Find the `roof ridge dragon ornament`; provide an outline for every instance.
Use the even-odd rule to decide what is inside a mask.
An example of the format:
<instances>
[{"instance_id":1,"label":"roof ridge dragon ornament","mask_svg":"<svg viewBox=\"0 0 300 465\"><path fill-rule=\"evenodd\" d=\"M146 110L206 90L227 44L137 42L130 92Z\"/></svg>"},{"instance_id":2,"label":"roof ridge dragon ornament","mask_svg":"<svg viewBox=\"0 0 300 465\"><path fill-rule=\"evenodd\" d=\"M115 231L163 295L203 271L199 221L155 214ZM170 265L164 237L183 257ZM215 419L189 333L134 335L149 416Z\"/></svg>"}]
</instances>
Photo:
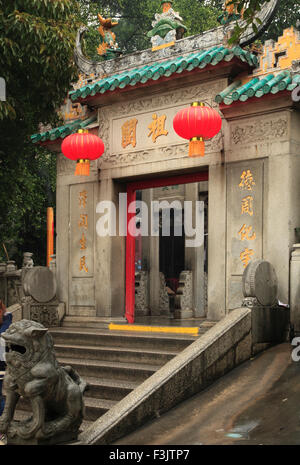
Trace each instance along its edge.
<instances>
[{"instance_id":1,"label":"roof ridge dragon ornament","mask_svg":"<svg viewBox=\"0 0 300 465\"><path fill-rule=\"evenodd\" d=\"M98 18L100 23L100 27L98 29L102 39L102 41L97 49L98 54L106 60L115 58L121 54L121 50L118 45L116 41L116 34L111 30L118 25L118 21L114 21L110 18L106 19L102 17L100 13L98 13Z\"/></svg>"}]
</instances>

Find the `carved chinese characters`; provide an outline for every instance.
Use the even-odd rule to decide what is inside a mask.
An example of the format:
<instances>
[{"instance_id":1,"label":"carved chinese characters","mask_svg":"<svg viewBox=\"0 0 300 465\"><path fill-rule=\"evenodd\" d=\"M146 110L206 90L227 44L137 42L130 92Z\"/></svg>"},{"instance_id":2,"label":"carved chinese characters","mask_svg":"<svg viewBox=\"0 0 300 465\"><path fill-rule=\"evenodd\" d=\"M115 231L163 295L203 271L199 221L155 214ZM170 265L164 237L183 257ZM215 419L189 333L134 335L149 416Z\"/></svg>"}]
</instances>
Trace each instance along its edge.
<instances>
[{"instance_id":1,"label":"carved chinese characters","mask_svg":"<svg viewBox=\"0 0 300 465\"><path fill-rule=\"evenodd\" d=\"M166 115L163 115L159 117L155 112L152 116L153 121L152 122L148 127L150 131L148 135L149 138L152 134L152 140L155 144L157 138L161 136L167 136L169 132L165 129Z\"/></svg>"},{"instance_id":2,"label":"carved chinese characters","mask_svg":"<svg viewBox=\"0 0 300 465\"><path fill-rule=\"evenodd\" d=\"M87 248L87 244L86 237L85 235L88 229L88 214L86 213L81 213L80 216L79 224L79 228L83 231L82 234L80 241L79 239L80 251L85 251ZM79 206L81 209L85 209L87 205L88 199L87 191L83 190L85 191L80 192L79 195ZM88 267L86 263L86 257L85 255L81 257L80 256L79 271L84 271L88 274Z\"/></svg>"},{"instance_id":3,"label":"carved chinese characters","mask_svg":"<svg viewBox=\"0 0 300 465\"><path fill-rule=\"evenodd\" d=\"M147 96L143 98L137 98L127 102L119 102L110 106L103 107L99 112L98 119L101 130L101 137L105 144L106 150L99 163L100 168L111 168L116 166L133 165L151 161L158 162L172 158L186 158L188 143L178 136L173 129L173 120L178 111L186 106L192 101L200 99L214 106L213 97L226 86L226 82L222 79L212 84L203 83L199 85L181 88L177 90ZM220 134L207 143L207 154L216 153L221 150L223 142Z\"/></svg>"},{"instance_id":4,"label":"carved chinese characters","mask_svg":"<svg viewBox=\"0 0 300 465\"><path fill-rule=\"evenodd\" d=\"M240 178L241 180L239 184L240 189L246 191L252 191L255 187L256 184L254 180L252 173L250 169L243 171ZM253 225L243 224L241 228L238 233L241 241L256 241L256 233L253 229ZM254 212L253 207L253 203L254 199L252 194L243 198L241 202L241 215L246 215L253 216ZM254 253L253 249L246 248L240 253L240 258L243 264L244 268L246 268Z\"/></svg>"},{"instance_id":5,"label":"carved chinese characters","mask_svg":"<svg viewBox=\"0 0 300 465\"><path fill-rule=\"evenodd\" d=\"M262 258L262 241L263 189L263 179L264 161L254 161L242 162L228 166L227 173L227 185L228 193L227 200L228 204L227 226L228 235L227 244L227 266L229 281L227 299L229 308L234 308L241 304L243 297L241 283L243 273L248 264L257 259Z\"/></svg>"},{"instance_id":6,"label":"carved chinese characters","mask_svg":"<svg viewBox=\"0 0 300 465\"><path fill-rule=\"evenodd\" d=\"M137 134L138 118L133 118L126 121L121 127L121 144L124 150L129 146L136 147L137 143ZM166 115L158 116L155 112L152 116L152 122L148 126L149 131L148 138L151 137L153 143L155 143L158 137L162 136L166 136L170 133L165 129L165 125L167 117ZM146 135L142 133L143 129L141 128L140 133L141 137Z\"/></svg>"},{"instance_id":7,"label":"carved chinese characters","mask_svg":"<svg viewBox=\"0 0 300 465\"><path fill-rule=\"evenodd\" d=\"M139 121L135 118L132 119L127 121L122 125L122 147L125 148L130 145L132 145L132 147L136 147L136 127L138 122Z\"/></svg>"},{"instance_id":8,"label":"carved chinese characters","mask_svg":"<svg viewBox=\"0 0 300 465\"><path fill-rule=\"evenodd\" d=\"M94 220L93 215L93 206L94 202L93 193L93 186L88 184L81 184L77 186L71 186L71 224L72 248L71 252L72 268L72 277L90 277L93 273L93 239L94 235L93 230L93 224Z\"/></svg>"},{"instance_id":9,"label":"carved chinese characters","mask_svg":"<svg viewBox=\"0 0 300 465\"><path fill-rule=\"evenodd\" d=\"M241 210L241 214L248 214L251 216L253 216L253 196L248 196L242 199Z\"/></svg>"}]
</instances>

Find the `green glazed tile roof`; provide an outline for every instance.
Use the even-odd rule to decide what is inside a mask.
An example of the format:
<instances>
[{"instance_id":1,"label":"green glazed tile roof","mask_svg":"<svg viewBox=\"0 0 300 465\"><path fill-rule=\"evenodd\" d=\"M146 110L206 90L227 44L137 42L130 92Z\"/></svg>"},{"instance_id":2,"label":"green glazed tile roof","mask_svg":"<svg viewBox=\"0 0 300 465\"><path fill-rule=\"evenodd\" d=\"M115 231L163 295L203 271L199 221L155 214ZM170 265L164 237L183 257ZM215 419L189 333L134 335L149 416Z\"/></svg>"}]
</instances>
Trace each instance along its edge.
<instances>
[{"instance_id":1,"label":"green glazed tile roof","mask_svg":"<svg viewBox=\"0 0 300 465\"><path fill-rule=\"evenodd\" d=\"M241 81L236 81L215 97L215 101L220 104L230 105L236 101L240 101L244 102L253 97L260 98L267 94L275 94L281 91L286 90L291 91L300 85L300 74L298 74L291 76L290 72L286 70L274 75L275 74L270 74L261 78L255 77L247 83L241 86Z\"/></svg>"},{"instance_id":2,"label":"green glazed tile roof","mask_svg":"<svg viewBox=\"0 0 300 465\"><path fill-rule=\"evenodd\" d=\"M95 115L87 119L83 120L82 119L73 121L63 126L56 128L37 134L32 135L31 138L32 143L39 143L47 141L53 141L57 139L63 139L69 135L72 134L94 122L97 120L97 116Z\"/></svg>"},{"instance_id":3,"label":"green glazed tile roof","mask_svg":"<svg viewBox=\"0 0 300 465\"><path fill-rule=\"evenodd\" d=\"M226 48L223 46L216 46L208 50L196 52L186 56L158 63L154 63L148 66L131 70L105 78L76 90L73 91L69 94L72 101L76 101L79 97L83 99L89 96L94 96L97 94L103 94L107 92L125 88L127 86L134 86L139 83L145 83L150 80L156 81L162 77L169 77L175 73L179 74L184 71L191 71L197 68L204 68L209 64L214 66L223 60L229 62L236 56L242 61L247 63L254 68L258 65L258 60L256 56L238 46L231 49Z\"/></svg>"}]
</instances>

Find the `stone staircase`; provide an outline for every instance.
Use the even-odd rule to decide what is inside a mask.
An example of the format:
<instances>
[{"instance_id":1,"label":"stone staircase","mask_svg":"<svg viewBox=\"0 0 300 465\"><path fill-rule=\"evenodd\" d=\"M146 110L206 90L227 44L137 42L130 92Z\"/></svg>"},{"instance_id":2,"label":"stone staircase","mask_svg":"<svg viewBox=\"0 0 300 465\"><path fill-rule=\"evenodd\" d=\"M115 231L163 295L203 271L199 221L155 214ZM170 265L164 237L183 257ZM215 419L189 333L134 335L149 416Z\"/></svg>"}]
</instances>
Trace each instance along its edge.
<instances>
[{"instance_id":1,"label":"stone staircase","mask_svg":"<svg viewBox=\"0 0 300 465\"><path fill-rule=\"evenodd\" d=\"M89 387L85 394L85 415L81 430L85 429L144 381L194 341L196 337L184 335L156 333L117 331L109 331L107 323L95 318L84 318L66 317L62 327L50 329L54 342L57 359L61 365L71 365L88 383ZM22 414L21 410L28 411L29 407L21 400L19 407L19 419ZM199 336L214 324L210 323L200 328Z\"/></svg>"}]
</instances>

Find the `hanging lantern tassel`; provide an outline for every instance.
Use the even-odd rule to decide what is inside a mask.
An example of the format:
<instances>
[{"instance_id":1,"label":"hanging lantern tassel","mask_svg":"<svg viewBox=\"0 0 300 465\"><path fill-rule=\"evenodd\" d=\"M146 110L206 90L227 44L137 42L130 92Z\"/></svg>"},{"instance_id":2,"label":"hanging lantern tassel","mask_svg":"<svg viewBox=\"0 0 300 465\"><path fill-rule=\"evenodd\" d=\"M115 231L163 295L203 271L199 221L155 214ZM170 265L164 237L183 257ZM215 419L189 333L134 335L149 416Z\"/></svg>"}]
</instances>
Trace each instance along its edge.
<instances>
[{"instance_id":1,"label":"hanging lantern tassel","mask_svg":"<svg viewBox=\"0 0 300 465\"><path fill-rule=\"evenodd\" d=\"M189 149L189 157L199 157L199 156L203 157L205 154L205 145L204 141L202 137L195 137L191 139L190 138Z\"/></svg>"},{"instance_id":2,"label":"hanging lantern tassel","mask_svg":"<svg viewBox=\"0 0 300 465\"><path fill-rule=\"evenodd\" d=\"M75 176L89 176L90 174L90 160L86 159L81 159L77 161Z\"/></svg>"}]
</instances>

